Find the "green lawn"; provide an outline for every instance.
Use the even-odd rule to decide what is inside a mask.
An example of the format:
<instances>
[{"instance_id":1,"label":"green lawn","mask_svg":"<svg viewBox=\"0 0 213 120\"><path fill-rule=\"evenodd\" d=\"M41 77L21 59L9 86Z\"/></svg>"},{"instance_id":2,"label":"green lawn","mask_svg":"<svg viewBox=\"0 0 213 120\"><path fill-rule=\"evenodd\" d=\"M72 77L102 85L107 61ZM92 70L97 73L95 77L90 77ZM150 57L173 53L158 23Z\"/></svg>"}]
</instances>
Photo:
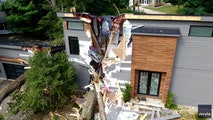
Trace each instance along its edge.
<instances>
[{"instance_id":1,"label":"green lawn","mask_svg":"<svg viewBox=\"0 0 213 120\"><path fill-rule=\"evenodd\" d=\"M158 11L163 12L167 14L178 14L177 10L178 12L178 6L161 6L159 7L143 7L145 8ZM180 7L181 9L181 6Z\"/></svg>"}]
</instances>

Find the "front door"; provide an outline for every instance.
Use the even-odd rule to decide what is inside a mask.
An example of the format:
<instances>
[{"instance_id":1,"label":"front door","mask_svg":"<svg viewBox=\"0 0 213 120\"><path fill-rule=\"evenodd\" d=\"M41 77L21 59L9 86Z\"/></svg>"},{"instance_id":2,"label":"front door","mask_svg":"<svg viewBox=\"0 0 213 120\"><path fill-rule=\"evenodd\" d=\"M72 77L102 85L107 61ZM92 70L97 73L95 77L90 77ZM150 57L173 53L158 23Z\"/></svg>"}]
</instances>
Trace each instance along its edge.
<instances>
[{"instance_id":1,"label":"front door","mask_svg":"<svg viewBox=\"0 0 213 120\"><path fill-rule=\"evenodd\" d=\"M139 94L150 95L154 96L158 96L159 92L160 83L161 73L153 72L140 71L139 74Z\"/></svg>"}]
</instances>

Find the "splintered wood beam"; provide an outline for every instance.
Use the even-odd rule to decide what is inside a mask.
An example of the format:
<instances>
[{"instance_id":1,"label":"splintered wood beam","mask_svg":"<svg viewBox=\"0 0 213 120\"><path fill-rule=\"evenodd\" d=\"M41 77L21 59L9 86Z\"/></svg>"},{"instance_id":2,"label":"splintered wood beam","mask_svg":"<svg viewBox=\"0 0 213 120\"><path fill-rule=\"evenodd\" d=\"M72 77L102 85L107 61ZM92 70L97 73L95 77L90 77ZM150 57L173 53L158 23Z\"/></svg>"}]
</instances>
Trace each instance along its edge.
<instances>
[{"instance_id":1,"label":"splintered wood beam","mask_svg":"<svg viewBox=\"0 0 213 120\"><path fill-rule=\"evenodd\" d=\"M0 57L0 60L10 62L12 62L24 64L30 64L28 62L23 59L19 58L10 58Z\"/></svg>"},{"instance_id":2,"label":"splintered wood beam","mask_svg":"<svg viewBox=\"0 0 213 120\"><path fill-rule=\"evenodd\" d=\"M104 54L104 56L102 60L103 62L105 60L107 56L109 51L109 47L112 42L114 38L115 33L111 32L111 36L109 42L107 46L107 48Z\"/></svg>"},{"instance_id":3,"label":"splintered wood beam","mask_svg":"<svg viewBox=\"0 0 213 120\"><path fill-rule=\"evenodd\" d=\"M99 51L101 52L101 47L100 47L97 39L91 26L90 24L89 28L90 26L90 32L92 37L92 41L94 45L98 50Z\"/></svg>"}]
</instances>

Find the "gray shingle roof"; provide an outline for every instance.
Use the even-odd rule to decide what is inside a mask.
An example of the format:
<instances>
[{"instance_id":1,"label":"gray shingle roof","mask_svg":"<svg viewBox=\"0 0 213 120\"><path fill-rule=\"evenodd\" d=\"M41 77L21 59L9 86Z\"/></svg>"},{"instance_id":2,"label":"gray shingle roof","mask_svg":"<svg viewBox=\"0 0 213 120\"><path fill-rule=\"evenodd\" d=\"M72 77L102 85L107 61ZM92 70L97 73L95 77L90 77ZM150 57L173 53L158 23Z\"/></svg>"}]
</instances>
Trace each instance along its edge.
<instances>
[{"instance_id":1,"label":"gray shingle roof","mask_svg":"<svg viewBox=\"0 0 213 120\"><path fill-rule=\"evenodd\" d=\"M145 34L151 34L166 35L178 35L179 37L180 33L180 29L178 28L173 28L159 27L150 27L144 26L146 27L140 27L132 30L132 33L135 34L142 34L140 33Z\"/></svg>"}]
</instances>

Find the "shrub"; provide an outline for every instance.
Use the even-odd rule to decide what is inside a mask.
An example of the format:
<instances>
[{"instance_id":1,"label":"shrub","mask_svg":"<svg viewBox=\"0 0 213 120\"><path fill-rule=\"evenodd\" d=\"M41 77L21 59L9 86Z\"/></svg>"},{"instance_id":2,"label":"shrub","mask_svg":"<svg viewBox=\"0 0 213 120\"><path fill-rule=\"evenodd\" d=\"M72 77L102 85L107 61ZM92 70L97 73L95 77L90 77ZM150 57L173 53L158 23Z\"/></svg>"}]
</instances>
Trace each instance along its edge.
<instances>
[{"instance_id":1,"label":"shrub","mask_svg":"<svg viewBox=\"0 0 213 120\"><path fill-rule=\"evenodd\" d=\"M130 101L131 97L130 98L131 86L130 84L125 84L126 89L125 90L123 95L123 99L125 103L129 101Z\"/></svg>"},{"instance_id":2,"label":"shrub","mask_svg":"<svg viewBox=\"0 0 213 120\"><path fill-rule=\"evenodd\" d=\"M195 119L198 120L206 120L206 118L200 118L198 117L198 113L197 113L195 114L194 115Z\"/></svg>"},{"instance_id":3,"label":"shrub","mask_svg":"<svg viewBox=\"0 0 213 120\"><path fill-rule=\"evenodd\" d=\"M29 110L33 111L34 112L42 112L49 111L55 109L57 109L65 105L68 101L71 93L75 90L76 86L73 82L75 78L74 68L72 66L68 61L67 56L65 53L58 53L51 55L46 51L42 51L42 52L37 53L30 59L30 63L31 69L26 71L25 74L25 81L26 89L24 92L20 93L15 97L16 103L14 103L18 106L14 106L12 107L17 107L24 111Z\"/></svg>"},{"instance_id":4,"label":"shrub","mask_svg":"<svg viewBox=\"0 0 213 120\"><path fill-rule=\"evenodd\" d=\"M0 120L4 120L4 117L1 113L0 116Z\"/></svg>"},{"instance_id":5,"label":"shrub","mask_svg":"<svg viewBox=\"0 0 213 120\"><path fill-rule=\"evenodd\" d=\"M170 92L169 91L167 98L165 107L171 109L178 109L176 104L174 102L174 94Z\"/></svg>"}]
</instances>

